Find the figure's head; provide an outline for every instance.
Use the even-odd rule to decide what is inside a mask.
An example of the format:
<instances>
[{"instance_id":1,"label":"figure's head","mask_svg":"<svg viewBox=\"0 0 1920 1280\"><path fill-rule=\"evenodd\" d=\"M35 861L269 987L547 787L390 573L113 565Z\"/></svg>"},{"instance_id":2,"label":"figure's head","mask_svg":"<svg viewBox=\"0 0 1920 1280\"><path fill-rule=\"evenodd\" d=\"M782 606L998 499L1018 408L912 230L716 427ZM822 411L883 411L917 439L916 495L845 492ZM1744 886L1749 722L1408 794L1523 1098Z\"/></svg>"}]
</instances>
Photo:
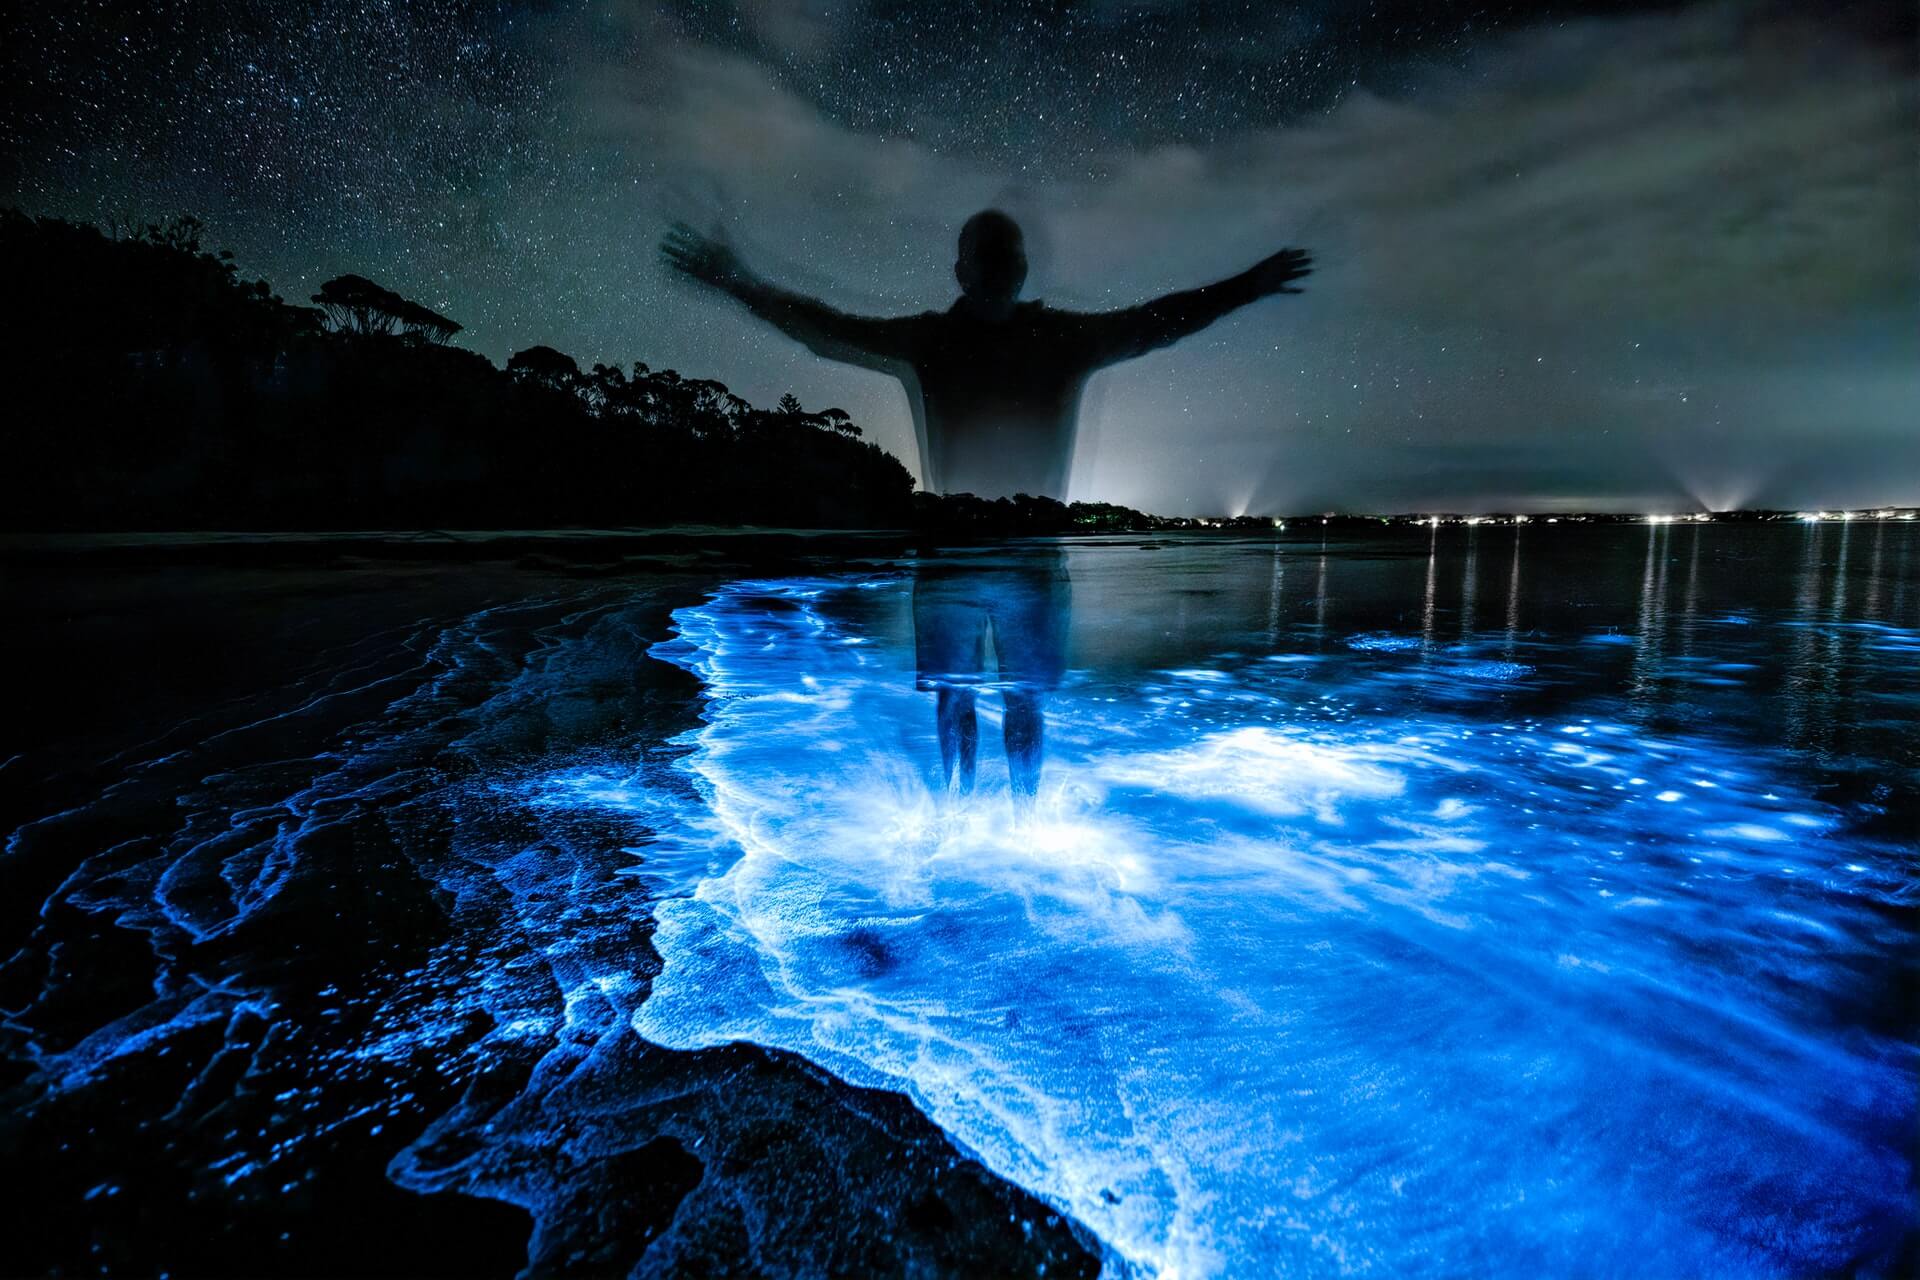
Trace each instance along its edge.
<instances>
[{"instance_id":1,"label":"figure's head","mask_svg":"<svg viewBox=\"0 0 1920 1280\"><path fill-rule=\"evenodd\" d=\"M967 220L960 233L955 275L966 297L977 305L997 310L1010 308L1019 295L1026 278L1028 267L1023 235L1017 223L1003 211L989 209L976 214Z\"/></svg>"}]
</instances>

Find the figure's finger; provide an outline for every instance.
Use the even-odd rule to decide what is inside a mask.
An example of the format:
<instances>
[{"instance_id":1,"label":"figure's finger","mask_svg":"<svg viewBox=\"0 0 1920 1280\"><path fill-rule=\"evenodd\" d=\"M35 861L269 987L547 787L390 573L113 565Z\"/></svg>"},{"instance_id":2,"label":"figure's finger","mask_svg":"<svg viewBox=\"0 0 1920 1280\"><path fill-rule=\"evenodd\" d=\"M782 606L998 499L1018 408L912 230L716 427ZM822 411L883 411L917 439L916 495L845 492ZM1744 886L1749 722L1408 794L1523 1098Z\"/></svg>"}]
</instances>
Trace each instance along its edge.
<instances>
[{"instance_id":1,"label":"figure's finger","mask_svg":"<svg viewBox=\"0 0 1920 1280\"><path fill-rule=\"evenodd\" d=\"M693 230L682 225L670 230L663 240L663 245L669 245L682 252L697 253L707 250L709 242Z\"/></svg>"}]
</instances>

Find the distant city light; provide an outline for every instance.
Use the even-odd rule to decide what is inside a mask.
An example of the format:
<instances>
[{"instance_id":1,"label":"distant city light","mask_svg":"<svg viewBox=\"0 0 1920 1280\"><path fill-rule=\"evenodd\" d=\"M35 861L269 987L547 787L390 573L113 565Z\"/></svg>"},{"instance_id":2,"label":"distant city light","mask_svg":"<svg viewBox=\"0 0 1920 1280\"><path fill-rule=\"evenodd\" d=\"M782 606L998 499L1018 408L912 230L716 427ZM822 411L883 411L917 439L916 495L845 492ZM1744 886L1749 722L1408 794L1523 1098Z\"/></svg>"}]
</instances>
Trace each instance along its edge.
<instances>
[{"instance_id":1,"label":"distant city light","mask_svg":"<svg viewBox=\"0 0 1920 1280\"><path fill-rule=\"evenodd\" d=\"M1411 513L1361 515L1357 513L1326 513L1319 517L1321 525L1329 525L1336 519L1351 521L1367 519L1390 525L1423 527L1434 530L1446 524L1473 527L1536 524L1632 523L1650 525L1792 521L1803 522L1871 520L1920 520L1920 508L1897 507L1849 511L1715 510L1634 513L1616 512L1571 513L1562 515L1516 514L1475 515ZM1193 518L1193 526L1230 527L1238 520L1215 518ZM1274 528L1288 528L1286 519L1273 517Z\"/></svg>"}]
</instances>

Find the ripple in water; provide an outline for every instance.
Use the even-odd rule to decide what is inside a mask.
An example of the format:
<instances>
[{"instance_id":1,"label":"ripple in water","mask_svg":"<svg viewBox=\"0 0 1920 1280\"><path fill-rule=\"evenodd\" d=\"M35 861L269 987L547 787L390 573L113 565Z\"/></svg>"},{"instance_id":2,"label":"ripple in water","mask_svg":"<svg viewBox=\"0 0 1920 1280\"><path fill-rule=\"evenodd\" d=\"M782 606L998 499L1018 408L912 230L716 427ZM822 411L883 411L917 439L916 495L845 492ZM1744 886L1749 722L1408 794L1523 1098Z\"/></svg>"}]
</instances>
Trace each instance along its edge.
<instances>
[{"instance_id":1,"label":"ripple in water","mask_svg":"<svg viewBox=\"0 0 1920 1280\"><path fill-rule=\"evenodd\" d=\"M930 698L915 693L911 659L842 619L852 592L867 610L905 607L901 584L824 581L740 584L677 616L679 638L656 651L701 676L710 704L685 763L704 804L588 769L547 777L530 797L540 804L644 812L689 842L652 862L662 971L633 1023L650 1041L687 1049L743 1040L796 1051L858 1084L900 1089L994 1169L1068 1209L1100 1234L1120 1268L1160 1274L1802 1275L1884 1252L1905 1224L1915 1092L1913 1046L1837 1020L1891 964L1912 851L1872 846L1795 783L1787 762L1752 743L1654 737L1604 714L1502 723L1437 712L1389 714L1377 683L1300 664L1236 659L1124 681L1071 683L1048 702L1049 758L1038 806L1016 821L983 740L980 794L957 806L935 799ZM1527 666L1453 675L1518 680ZM1360 644L1389 662L1410 645Z\"/></svg>"}]
</instances>

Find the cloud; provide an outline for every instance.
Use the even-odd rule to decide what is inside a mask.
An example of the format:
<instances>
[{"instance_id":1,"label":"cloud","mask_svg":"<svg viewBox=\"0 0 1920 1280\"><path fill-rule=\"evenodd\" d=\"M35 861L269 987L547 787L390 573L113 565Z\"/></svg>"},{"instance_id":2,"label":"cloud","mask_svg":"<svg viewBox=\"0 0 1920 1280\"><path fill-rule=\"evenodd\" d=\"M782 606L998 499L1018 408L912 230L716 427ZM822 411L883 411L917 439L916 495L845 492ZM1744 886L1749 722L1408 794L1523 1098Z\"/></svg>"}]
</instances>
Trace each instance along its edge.
<instances>
[{"instance_id":1,"label":"cloud","mask_svg":"<svg viewBox=\"0 0 1920 1280\"><path fill-rule=\"evenodd\" d=\"M1328 256L1350 263L1349 296L1425 321L1583 326L1594 314L1658 321L1848 309L1912 299L1919 195L1911 147L1918 112L1912 69L1872 48L1716 7L1676 15L1577 22L1515 35L1486 50L1465 73L1436 78L1391 101L1359 89L1318 123L1258 131L1208 151L1171 147L1116 160L1113 180L1076 189L1078 207L1067 214L1092 272L1102 256L1177 237L1242 244L1266 225L1312 222Z\"/></svg>"},{"instance_id":2,"label":"cloud","mask_svg":"<svg viewBox=\"0 0 1920 1280\"><path fill-rule=\"evenodd\" d=\"M996 202L1016 209L1037 243L1034 288L1063 304L1107 307L1230 272L1286 241L1308 243L1321 260L1307 296L1263 304L1182 348L1102 377L1089 401L1075 491L1166 510L1215 508L1258 474L1254 506L1468 504L1496 478L1501 506L1562 493L1742 493L1788 502L1915 501L1885 464L1915 460L1895 430L1920 400L1916 299L1920 297L1920 178L1911 153L1920 106L1911 58L1839 30L1741 5L1529 27L1488 44L1465 67L1406 82L1390 97L1358 87L1324 116L1199 144L1113 150L1082 170L1008 169L915 140L950 135L966 122L937 118L883 137L844 128L745 55L686 40L659 26L577 80L577 145L619 157L656 215L727 220L757 265L844 306L893 312L946 304L953 229L973 209ZM855 394L826 396L878 421L880 438L906 452L903 400L865 375L816 367L735 317L720 317L699 342L755 371ZM1833 435L1848 463L1818 473L1847 494L1805 494L1742 448L1780 458ZM769 40L816 52L834 36L774 14ZM668 316L720 316L720 307L656 281Z\"/></svg>"}]
</instances>

